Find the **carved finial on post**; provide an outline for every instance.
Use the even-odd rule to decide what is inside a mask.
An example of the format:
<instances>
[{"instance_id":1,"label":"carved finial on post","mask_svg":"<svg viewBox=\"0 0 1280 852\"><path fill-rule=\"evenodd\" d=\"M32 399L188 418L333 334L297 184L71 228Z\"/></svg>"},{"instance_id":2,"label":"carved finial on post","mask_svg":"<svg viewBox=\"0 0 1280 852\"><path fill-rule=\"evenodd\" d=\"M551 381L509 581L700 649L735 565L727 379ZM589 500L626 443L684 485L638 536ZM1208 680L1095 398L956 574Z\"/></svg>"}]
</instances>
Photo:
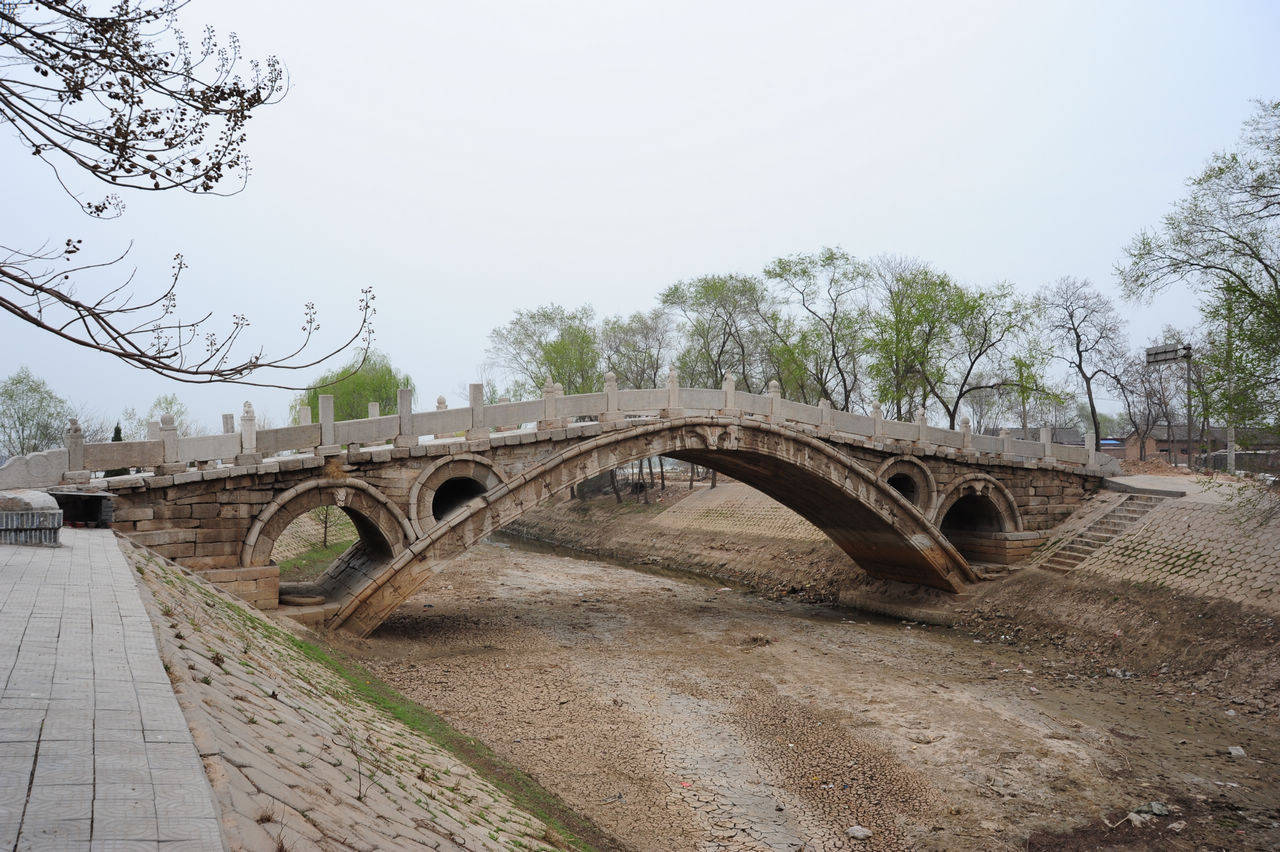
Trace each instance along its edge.
<instances>
[{"instance_id":1,"label":"carved finial on post","mask_svg":"<svg viewBox=\"0 0 1280 852\"><path fill-rule=\"evenodd\" d=\"M1002 428L999 433L1002 446L1002 453L1005 454L1012 455L1013 451L1012 438L1010 432L1007 428Z\"/></svg>"},{"instance_id":2,"label":"carved finial on post","mask_svg":"<svg viewBox=\"0 0 1280 852\"><path fill-rule=\"evenodd\" d=\"M879 401L873 402L871 411L872 427L872 438L877 439L882 435L883 408Z\"/></svg>"},{"instance_id":3,"label":"carved finial on post","mask_svg":"<svg viewBox=\"0 0 1280 852\"><path fill-rule=\"evenodd\" d=\"M667 381L667 386L668 396L666 410L668 417L676 417L681 416L682 412L680 404L679 393L679 379L677 369L673 364L669 369Z\"/></svg>"},{"instance_id":4,"label":"carved finial on post","mask_svg":"<svg viewBox=\"0 0 1280 852\"><path fill-rule=\"evenodd\" d=\"M775 378L769 382L767 386L767 395L770 400L768 422L780 422L783 420L781 408L781 385Z\"/></svg>"},{"instance_id":5,"label":"carved finial on post","mask_svg":"<svg viewBox=\"0 0 1280 852\"><path fill-rule=\"evenodd\" d=\"M367 418L372 419L380 417L380 403L376 401L370 401L367 406Z\"/></svg>"},{"instance_id":6,"label":"carved finial on post","mask_svg":"<svg viewBox=\"0 0 1280 852\"><path fill-rule=\"evenodd\" d=\"M820 416L820 421L818 429L819 434L831 434L834 430L834 415L832 403L829 399L824 398L819 401L818 405Z\"/></svg>"},{"instance_id":7,"label":"carved finial on post","mask_svg":"<svg viewBox=\"0 0 1280 852\"><path fill-rule=\"evenodd\" d=\"M442 411L447 410L447 403L446 398L442 395L438 395L436 402L436 411Z\"/></svg>"},{"instance_id":8,"label":"carved finial on post","mask_svg":"<svg viewBox=\"0 0 1280 852\"><path fill-rule=\"evenodd\" d=\"M921 405L917 410L916 415L916 423L921 426L927 425L927 412L925 406Z\"/></svg>"},{"instance_id":9,"label":"carved finial on post","mask_svg":"<svg viewBox=\"0 0 1280 852\"><path fill-rule=\"evenodd\" d=\"M85 469L84 435L77 418L70 418L68 427L65 433L65 442L68 454L68 470L66 478L71 481L80 481L88 478L88 473Z\"/></svg>"},{"instance_id":10,"label":"carved finial on post","mask_svg":"<svg viewBox=\"0 0 1280 852\"><path fill-rule=\"evenodd\" d=\"M972 446L972 435L971 422L970 418L966 416L961 418L960 423L960 430L962 434L962 445L966 450Z\"/></svg>"},{"instance_id":11,"label":"carved finial on post","mask_svg":"<svg viewBox=\"0 0 1280 852\"><path fill-rule=\"evenodd\" d=\"M261 461L261 456L257 453L256 444L256 415L251 402L245 401L240 421L240 441L241 449L235 460L236 465L255 464Z\"/></svg>"},{"instance_id":12,"label":"carved finial on post","mask_svg":"<svg viewBox=\"0 0 1280 852\"><path fill-rule=\"evenodd\" d=\"M159 431L160 439L163 444L163 464L156 467L156 473L160 475L170 474L185 470L186 465L181 463L178 440L178 431L173 414L161 414Z\"/></svg>"},{"instance_id":13,"label":"carved finial on post","mask_svg":"<svg viewBox=\"0 0 1280 852\"><path fill-rule=\"evenodd\" d=\"M1091 430L1085 433L1085 445L1088 454L1086 463L1088 467L1097 467L1096 434Z\"/></svg>"}]
</instances>

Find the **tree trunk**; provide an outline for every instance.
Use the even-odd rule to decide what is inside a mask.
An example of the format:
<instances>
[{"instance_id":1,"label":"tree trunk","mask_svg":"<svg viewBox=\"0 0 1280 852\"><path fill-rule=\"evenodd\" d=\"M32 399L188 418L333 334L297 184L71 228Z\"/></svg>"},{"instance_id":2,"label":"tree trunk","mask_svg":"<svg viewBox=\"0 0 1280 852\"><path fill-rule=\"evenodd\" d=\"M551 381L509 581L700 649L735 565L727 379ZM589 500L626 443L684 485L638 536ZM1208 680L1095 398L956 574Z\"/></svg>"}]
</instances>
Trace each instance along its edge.
<instances>
[{"instance_id":1,"label":"tree trunk","mask_svg":"<svg viewBox=\"0 0 1280 852\"><path fill-rule=\"evenodd\" d=\"M694 486L695 466L691 463L690 463L688 489L692 491Z\"/></svg>"},{"instance_id":2,"label":"tree trunk","mask_svg":"<svg viewBox=\"0 0 1280 852\"><path fill-rule=\"evenodd\" d=\"M665 464L660 456L658 464L661 481L661 488L664 493L666 489L665 470Z\"/></svg>"},{"instance_id":3,"label":"tree trunk","mask_svg":"<svg viewBox=\"0 0 1280 852\"><path fill-rule=\"evenodd\" d=\"M649 487L655 487L655 477L653 467L653 458L649 457L647 460L647 464L649 476Z\"/></svg>"},{"instance_id":4,"label":"tree trunk","mask_svg":"<svg viewBox=\"0 0 1280 852\"><path fill-rule=\"evenodd\" d=\"M322 510L321 514L322 518L322 546L327 548L329 536L330 516L330 506L325 506Z\"/></svg>"},{"instance_id":5,"label":"tree trunk","mask_svg":"<svg viewBox=\"0 0 1280 852\"><path fill-rule=\"evenodd\" d=\"M621 505L622 501L617 480L616 469L611 469L609 474L610 478L610 483L617 503Z\"/></svg>"},{"instance_id":6,"label":"tree trunk","mask_svg":"<svg viewBox=\"0 0 1280 852\"><path fill-rule=\"evenodd\" d=\"M710 488L713 489L717 486L717 472L715 469L711 469L711 475Z\"/></svg>"},{"instance_id":7,"label":"tree trunk","mask_svg":"<svg viewBox=\"0 0 1280 852\"><path fill-rule=\"evenodd\" d=\"M1094 398L1092 387L1092 381L1081 368L1079 371L1082 378L1085 389L1093 427L1095 444L1094 448L1096 452L1101 452L1101 436L1100 423Z\"/></svg>"}]
</instances>

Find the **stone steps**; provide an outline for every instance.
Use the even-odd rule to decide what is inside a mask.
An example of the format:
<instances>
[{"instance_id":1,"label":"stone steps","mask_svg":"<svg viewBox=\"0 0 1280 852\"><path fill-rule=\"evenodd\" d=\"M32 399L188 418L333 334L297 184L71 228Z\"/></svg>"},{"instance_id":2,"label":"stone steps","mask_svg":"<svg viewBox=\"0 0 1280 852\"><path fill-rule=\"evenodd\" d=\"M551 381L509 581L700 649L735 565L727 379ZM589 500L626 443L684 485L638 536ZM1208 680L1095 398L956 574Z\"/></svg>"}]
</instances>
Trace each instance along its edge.
<instances>
[{"instance_id":1,"label":"stone steps","mask_svg":"<svg viewBox=\"0 0 1280 852\"><path fill-rule=\"evenodd\" d=\"M1100 548L1105 546L1140 521L1154 508L1162 503L1167 498L1136 494L1129 495L1111 510L1064 542L1040 562L1040 567L1064 573L1071 571Z\"/></svg>"}]
</instances>

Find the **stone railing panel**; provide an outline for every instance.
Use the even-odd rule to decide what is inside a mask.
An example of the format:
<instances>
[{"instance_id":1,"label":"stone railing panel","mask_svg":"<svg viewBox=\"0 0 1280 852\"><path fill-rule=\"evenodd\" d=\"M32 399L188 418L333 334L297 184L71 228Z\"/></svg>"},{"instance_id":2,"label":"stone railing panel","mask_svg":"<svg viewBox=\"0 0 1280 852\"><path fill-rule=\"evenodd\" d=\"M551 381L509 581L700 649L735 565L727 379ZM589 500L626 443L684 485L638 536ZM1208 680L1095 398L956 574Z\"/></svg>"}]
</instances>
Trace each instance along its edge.
<instances>
[{"instance_id":1,"label":"stone railing panel","mask_svg":"<svg viewBox=\"0 0 1280 852\"><path fill-rule=\"evenodd\" d=\"M498 428L517 427L527 423L535 423L540 420L545 419L546 401L540 398L523 402L501 403L493 405L485 406L485 419L487 425Z\"/></svg>"},{"instance_id":2,"label":"stone railing panel","mask_svg":"<svg viewBox=\"0 0 1280 852\"><path fill-rule=\"evenodd\" d=\"M154 467L164 462L162 441L132 441L97 444L86 444L84 448L85 469L91 471L130 468ZM238 435L232 435L236 440L236 452L239 451Z\"/></svg>"},{"instance_id":3,"label":"stone railing panel","mask_svg":"<svg viewBox=\"0 0 1280 852\"><path fill-rule=\"evenodd\" d=\"M873 432L873 421L871 417L851 412L836 410L833 414L833 425L836 430L844 433L863 436L871 436Z\"/></svg>"},{"instance_id":4,"label":"stone railing panel","mask_svg":"<svg viewBox=\"0 0 1280 852\"><path fill-rule=\"evenodd\" d=\"M353 444L371 444L391 440L398 436L400 420L399 414L371 418L343 421L339 421L334 424L335 432L335 443L342 445Z\"/></svg>"},{"instance_id":5,"label":"stone railing panel","mask_svg":"<svg viewBox=\"0 0 1280 852\"><path fill-rule=\"evenodd\" d=\"M599 416L605 412L607 401L605 392L581 394L562 397L556 400L556 417L561 418Z\"/></svg>"},{"instance_id":6,"label":"stone railing panel","mask_svg":"<svg viewBox=\"0 0 1280 852\"><path fill-rule=\"evenodd\" d=\"M815 425L821 425L821 412L818 407L783 399L779 400L781 414L784 419L794 422Z\"/></svg>"},{"instance_id":7,"label":"stone railing panel","mask_svg":"<svg viewBox=\"0 0 1280 852\"><path fill-rule=\"evenodd\" d=\"M717 412L725 408L725 393L723 389L711 389L681 388L679 392L680 406L685 409L699 410Z\"/></svg>"},{"instance_id":8,"label":"stone railing panel","mask_svg":"<svg viewBox=\"0 0 1280 852\"><path fill-rule=\"evenodd\" d=\"M415 413L413 421L414 427L413 431L417 435L431 435L439 437L446 437L472 428L472 413L470 407Z\"/></svg>"},{"instance_id":9,"label":"stone railing panel","mask_svg":"<svg viewBox=\"0 0 1280 852\"><path fill-rule=\"evenodd\" d=\"M180 461L205 462L220 459L233 460L241 451L241 435L236 433L184 437L178 438L178 452ZM89 457L86 452L86 464ZM92 445L87 445L86 450Z\"/></svg>"},{"instance_id":10,"label":"stone railing panel","mask_svg":"<svg viewBox=\"0 0 1280 852\"><path fill-rule=\"evenodd\" d=\"M0 489L17 488L34 488L47 487L58 484L68 469L68 450L64 448L57 448L36 454L11 458L0 467Z\"/></svg>"},{"instance_id":11,"label":"stone railing panel","mask_svg":"<svg viewBox=\"0 0 1280 852\"><path fill-rule=\"evenodd\" d=\"M880 433L882 437L904 441L917 441L919 434L919 428L917 424L911 423L905 423L893 420L882 420L880 426Z\"/></svg>"},{"instance_id":12,"label":"stone railing panel","mask_svg":"<svg viewBox=\"0 0 1280 852\"><path fill-rule=\"evenodd\" d=\"M745 414L751 414L767 416L771 413L771 400L766 396L743 392L735 392L735 405Z\"/></svg>"},{"instance_id":13,"label":"stone railing panel","mask_svg":"<svg viewBox=\"0 0 1280 852\"><path fill-rule=\"evenodd\" d=\"M1003 448L1003 442L999 437L979 434L973 434L971 437L971 447L981 452L994 453L1002 452Z\"/></svg>"},{"instance_id":14,"label":"stone railing panel","mask_svg":"<svg viewBox=\"0 0 1280 852\"><path fill-rule=\"evenodd\" d=\"M1087 464L1089 457L1089 448L1084 446L1066 445L1054 444L1053 449L1054 457L1062 461L1081 464Z\"/></svg>"},{"instance_id":15,"label":"stone railing panel","mask_svg":"<svg viewBox=\"0 0 1280 852\"><path fill-rule=\"evenodd\" d=\"M321 424L291 426L267 430L256 431L256 451L267 457L286 451L295 450L308 450L320 445L322 433Z\"/></svg>"},{"instance_id":16,"label":"stone railing panel","mask_svg":"<svg viewBox=\"0 0 1280 852\"><path fill-rule=\"evenodd\" d=\"M940 446L945 446L959 449L963 447L963 436L961 432L943 428L923 426L923 441Z\"/></svg>"},{"instance_id":17,"label":"stone railing panel","mask_svg":"<svg viewBox=\"0 0 1280 852\"><path fill-rule=\"evenodd\" d=\"M618 405L620 410L632 412L642 411L659 410L667 407L668 399L668 392L666 388L658 389L636 389L618 390Z\"/></svg>"},{"instance_id":18,"label":"stone railing panel","mask_svg":"<svg viewBox=\"0 0 1280 852\"><path fill-rule=\"evenodd\" d=\"M1036 441L1029 441L1021 439L1011 439L1012 451L1014 454L1030 458L1043 458L1044 452L1044 445Z\"/></svg>"}]
</instances>

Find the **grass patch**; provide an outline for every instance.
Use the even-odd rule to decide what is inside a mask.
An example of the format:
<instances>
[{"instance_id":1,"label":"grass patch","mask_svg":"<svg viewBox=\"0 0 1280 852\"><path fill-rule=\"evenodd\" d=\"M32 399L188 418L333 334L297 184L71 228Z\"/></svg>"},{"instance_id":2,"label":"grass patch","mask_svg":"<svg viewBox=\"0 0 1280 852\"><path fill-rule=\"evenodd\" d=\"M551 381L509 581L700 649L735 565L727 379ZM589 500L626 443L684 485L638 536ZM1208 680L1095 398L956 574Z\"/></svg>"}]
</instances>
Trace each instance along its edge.
<instances>
[{"instance_id":1,"label":"grass patch","mask_svg":"<svg viewBox=\"0 0 1280 852\"><path fill-rule=\"evenodd\" d=\"M441 717L407 698L339 650L302 639L281 631L278 635L290 643L304 656L328 669L341 679L356 696L453 754L481 777L505 793L513 803L554 829L564 848L585 850L622 848L618 842L589 820L575 811L517 767L497 755L484 743L457 730Z\"/></svg>"},{"instance_id":2,"label":"grass patch","mask_svg":"<svg viewBox=\"0 0 1280 852\"><path fill-rule=\"evenodd\" d=\"M308 581L320 576L329 568L333 561L352 545L355 540L347 540L333 543L326 547L317 547L280 563L280 581Z\"/></svg>"}]
</instances>

